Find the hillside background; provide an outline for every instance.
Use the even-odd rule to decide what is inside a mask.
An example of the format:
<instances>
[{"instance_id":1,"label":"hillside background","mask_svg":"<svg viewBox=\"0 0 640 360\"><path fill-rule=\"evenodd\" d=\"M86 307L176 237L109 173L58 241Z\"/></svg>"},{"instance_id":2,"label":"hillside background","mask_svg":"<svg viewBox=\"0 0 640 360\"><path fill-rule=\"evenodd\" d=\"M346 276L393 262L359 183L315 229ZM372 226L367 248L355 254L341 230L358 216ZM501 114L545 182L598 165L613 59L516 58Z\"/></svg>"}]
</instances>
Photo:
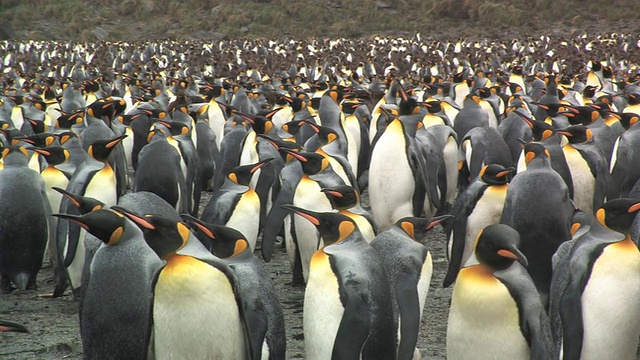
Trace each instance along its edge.
<instances>
[{"instance_id":1,"label":"hillside background","mask_svg":"<svg viewBox=\"0 0 640 360\"><path fill-rule=\"evenodd\" d=\"M173 38L261 37L272 38L288 35L298 38L314 36L341 36L400 35L419 31L425 36L431 35L504 37L512 34L529 35L548 33L556 35L575 30L594 32L615 31L640 32L640 0L511 0L323 0L311 1L289 0L188 0L180 1L152 0L0 0L0 39L81 40L127 40Z\"/></svg>"}]
</instances>

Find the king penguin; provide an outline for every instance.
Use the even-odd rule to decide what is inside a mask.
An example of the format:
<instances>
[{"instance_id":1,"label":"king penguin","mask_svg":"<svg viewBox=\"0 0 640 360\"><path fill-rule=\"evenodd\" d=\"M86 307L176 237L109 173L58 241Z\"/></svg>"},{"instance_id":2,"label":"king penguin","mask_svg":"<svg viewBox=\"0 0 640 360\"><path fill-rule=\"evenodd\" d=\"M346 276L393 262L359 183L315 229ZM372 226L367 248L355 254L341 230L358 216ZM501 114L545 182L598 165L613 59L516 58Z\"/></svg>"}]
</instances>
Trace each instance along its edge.
<instances>
[{"instance_id":1,"label":"king penguin","mask_svg":"<svg viewBox=\"0 0 640 360\"><path fill-rule=\"evenodd\" d=\"M525 144L525 159L527 163L527 170L516 175L511 182L509 186L501 219L501 223L512 227L520 233L521 241L520 249L530 261L530 265L527 269L537 288L545 308L548 304L548 297L552 273L551 258L561 243L570 239L570 223L574 208L569 196L568 190L560 175L551 168L548 151L541 144L535 143Z\"/></svg>"},{"instance_id":2,"label":"king penguin","mask_svg":"<svg viewBox=\"0 0 640 360\"><path fill-rule=\"evenodd\" d=\"M248 242L240 232L232 228L224 226L207 223L185 214L183 218L195 230L205 235L210 244L209 248L213 254L229 264L238 281L238 289L247 318L250 337L254 355L261 355L262 359L278 360L285 359L286 349L286 339L283 310L275 290L273 282L260 261L253 254Z\"/></svg>"},{"instance_id":3,"label":"king penguin","mask_svg":"<svg viewBox=\"0 0 640 360\"><path fill-rule=\"evenodd\" d=\"M352 220L344 215L336 213L318 213L289 205L285 207L316 226L324 242L324 246L315 252L311 261L304 302L303 321L306 357L311 360L326 359L378 359L383 360L396 358L396 328L394 324L390 286L379 256L373 248L365 241Z\"/></svg>"},{"instance_id":4,"label":"king penguin","mask_svg":"<svg viewBox=\"0 0 640 360\"><path fill-rule=\"evenodd\" d=\"M28 168L28 151L23 147L13 145L3 149L2 156L4 166L0 173L0 197L2 201L0 208L0 219L4 219L0 225L0 290L5 293L13 290L12 284L21 290L32 289L36 287L36 277L40 268L48 239L52 232L48 218L51 211L46 192L46 184L38 172Z\"/></svg>"},{"instance_id":5,"label":"king penguin","mask_svg":"<svg viewBox=\"0 0 640 360\"><path fill-rule=\"evenodd\" d=\"M546 360L554 358L554 351L549 321L535 286L525 267L529 262L520 249L520 235L512 228L502 224L494 224L483 229L478 237L475 252L479 264L463 268L458 275L453 291L447 329L447 359L453 360L464 359L527 359Z\"/></svg>"},{"instance_id":6,"label":"king penguin","mask_svg":"<svg viewBox=\"0 0 640 360\"><path fill-rule=\"evenodd\" d=\"M165 263L155 275L152 284L153 289L152 322L152 338L150 342L150 355L157 359L168 359L185 356L195 359L241 359L252 358L250 343L246 327L246 321L240 299L237 293L237 281L228 265L209 253L192 235L185 224L168 218L156 215L140 215L119 207L112 208L124 214L142 230L144 238L149 246Z\"/></svg>"},{"instance_id":7,"label":"king penguin","mask_svg":"<svg viewBox=\"0 0 640 360\"><path fill-rule=\"evenodd\" d=\"M473 253L478 235L482 229L490 225L499 223L501 218L507 193L508 184L515 169L507 168L498 164L491 164L485 166L481 171L478 179L463 191L456 201L452 213L454 219L445 226L448 240L447 251L449 263L448 270L443 283L444 287L450 286L454 281L462 267L478 263Z\"/></svg>"},{"instance_id":8,"label":"king penguin","mask_svg":"<svg viewBox=\"0 0 640 360\"><path fill-rule=\"evenodd\" d=\"M640 201L627 198L610 200L596 211L596 219L585 213L578 213L571 228L575 232L573 240L562 245L554 258L554 285L551 300L551 317L558 316L561 321L561 331L554 331L556 344L561 344L561 357L567 359L635 359L640 333L640 323L628 320L640 317L640 303L628 299L637 299L640 295L640 251L630 238L629 230L640 208ZM587 217L586 221L580 221L580 216Z\"/></svg>"},{"instance_id":9,"label":"king penguin","mask_svg":"<svg viewBox=\"0 0 640 360\"><path fill-rule=\"evenodd\" d=\"M63 214L54 215L78 223L103 243L96 252L90 265L89 280L86 285L80 307L81 333L84 354L87 358L96 359L133 358L146 359L150 335L150 319L152 308L152 282L155 274L162 264L156 254L146 245L140 229L119 213L108 210L96 210L80 216Z\"/></svg>"},{"instance_id":10,"label":"king penguin","mask_svg":"<svg viewBox=\"0 0 640 360\"><path fill-rule=\"evenodd\" d=\"M429 219L412 217L400 219L392 228L376 236L371 245L380 256L391 287L391 292L395 317L398 328L398 345L397 360L421 359L417 348L416 348L423 311L433 270L433 263L431 254L423 243L429 230L433 228L443 220L451 217L450 214Z\"/></svg>"}]
</instances>

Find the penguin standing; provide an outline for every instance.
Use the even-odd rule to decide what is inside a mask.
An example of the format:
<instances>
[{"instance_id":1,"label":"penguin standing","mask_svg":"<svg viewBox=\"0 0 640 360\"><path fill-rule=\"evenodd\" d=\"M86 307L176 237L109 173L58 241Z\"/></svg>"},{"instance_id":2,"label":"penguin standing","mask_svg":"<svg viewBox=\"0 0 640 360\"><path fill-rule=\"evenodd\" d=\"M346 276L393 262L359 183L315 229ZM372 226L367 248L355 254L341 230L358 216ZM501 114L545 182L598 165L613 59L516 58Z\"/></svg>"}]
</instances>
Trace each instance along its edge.
<instances>
[{"instance_id":1,"label":"penguin standing","mask_svg":"<svg viewBox=\"0 0 640 360\"><path fill-rule=\"evenodd\" d=\"M525 144L525 159L527 163L527 170L516 175L511 182L509 186L500 223L510 226L520 233L521 242L520 248L530 261L528 271L535 284L544 305L548 306L548 297L552 274L551 259L560 244L570 239L570 224L573 208L566 185L560 176L551 168L548 151L541 144L535 143Z\"/></svg>"},{"instance_id":2,"label":"penguin standing","mask_svg":"<svg viewBox=\"0 0 640 360\"><path fill-rule=\"evenodd\" d=\"M39 173L28 168L28 153L25 148L13 145L2 150L3 168L0 172L0 197L2 201L0 208L0 219L4 219L0 225L0 289L4 294L13 290L12 284L20 290L33 289L36 285L36 276L41 267L47 241L52 232L48 218L51 211L46 192L45 183Z\"/></svg>"},{"instance_id":3,"label":"penguin standing","mask_svg":"<svg viewBox=\"0 0 640 360\"><path fill-rule=\"evenodd\" d=\"M252 358L250 343L246 332L246 321L240 300L236 294L237 286L236 279L227 264L207 252L192 235L184 223L156 215L142 216L119 207L112 208L122 213L141 229L145 240L149 246L165 263L156 274L153 283L152 338L150 342L150 355L157 359L170 359L176 356L187 356L196 359L239 359Z\"/></svg>"},{"instance_id":4,"label":"penguin standing","mask_svg":"<svg viewBox=\"0 0 640 360\"><path fill-rule=\"evenodd\" d=\"M240 232L232 228L224 226L207 223L187 215L183 215L186 221L201 233L206 236L210 243L210 249L213 254L229 264L238 281L238 289L247 318L250 337L254 355L261 355L263 359L285 359L286 349L286 338L283 311L270 276L265 270L261 261L254 256L248 242Z\"/></svg>"},{"instance_id":5,"label":"penguin standing","mask_svg":"<svg viewBox=\"0 0 640 360\"><path fill-rule=\"evenodd\" d=\"M324 246L314 253L311 263L304 301L303 320L306 357L311 360L322 359L396 359L396 328L394 324L390 287L379 256L373 248L363 239L354 222L345 215L334 213L318 213L285 204L285 207L316 226L324 242Z\"/></svg>"},{"instance_id":6,"label":"penguin standing","mask_svg":"<svg viewBox=\"0 0 640 360\"><path fill-rule=\"evenodd\" d=\"M69 181L66 190L73 194L93 198L103 203L108 207L117 204L117 189L116 176L113 168L109 165L108 160L109 155L116 145L120 143L125 135L109 140L97 140L89 146L88 152L91 158L78 168ZM80 287L85 258L84 237L85 230L75 224L60 218L56 232L56 242L58 249L62 251L63 263L58 266L63 266L62 271L66 271L70 284L75 292ZM66 199L62 199L59 212L69 214L77 214L77 209ZM54 296L61 296L66 284L58 283L54 292Z\"/></svg>"},{"instance_id":7,"label":"penguin standing","mask_svg":"<svg viewBox=\"0 0 640 360\"><path fill-rule=\"evenodd\" d=\"M453 360L462 359L534 359L538 360L553 359L555 354L549 321L532 280L524 267L530 263L519 247L520 235L512 228L502 224L493 224L482 230L478 237L475 252L479 264L463 268L458 275L453 291L447 329L447 359Z\"/></svg>"},{"instance_id":8,"label":"penguin standing","mask_svg":"<svg viewBox=\"0 0 640 360\"><path fill-rule=\"evenodd\" d=\"M443 283L444 287L450 286L455 280L460 269L466 266L478 263L473 254L478 235L482 229L490 225L499 223L501 218L507 193L508 183L515 169L496 164L491 164L486 166L481 170L479 178L472 184L457 198L452 214L454 218L446 228L446 232L448 241L447 250L449 262L448 270Z\"/></svg>"},{"instance_id":9,"label":"penguin standing","mask_svg":"<svg viewBox=\"0 0 640 360\"><path fill-rule=\"evenodd\" d=\"M130 357L142 359L146 358L151 334L150 327L150 319L152 307L152 283L155 275L162 263L155 253L146 245L140 229L120 214L109 210L96 210L80 216L63 214L54 215L80 224L103 243L93 256L80 307L81 333L84 354L87 358L98 359L126 358Z\"/></svg>"},{"instance_id":10,"label":"penguin standing","mask_svg":"<svg viewBox=\"0 0 640 360\"><path fill-rule=\"evenodd\" d=\"M629 230L640 208L638 200L622 198L609 201L596 211L596 219L584 213L588 220L586 224L574 223L573 227L576 232L573 240L563 245L554 259L554 283L561 283L565 286L556 286L551 299L551 316L559 316L562 325L560 333L561 337L554 340L562 344L562 359L635 359L640 333L640 323L630 320L640 317L640 303L628 299L637 299L640 295L640 251L630 238Z\"/></svg>"},{"instance_id":11,"label":"penguin standing","mask_svg":"<svg viewBox=\"0 0 640 360\"><path fill-rule=\"evenodd\" d=\"M410 217L401 219L390 229L376 236L371 245L380 256L391 287L395 318L399 327L399 333L397 359L420 359L419 353L416 347L422 317L433 269L432 255L421 242L425 239L427 232L450 215L430 219Z\"/></svg>"},{"instance_id":12,"label":"penguin standing","mask_svg":"<svg viewBox=\"0 0 640 360\"><path fill-rule=\"evenodd\" d=\"M259 229L259 223L254 220L260 216L261 202L259 197L255 190L250 185L253 176L260 168L273 159L268 159L257 163L235 167L227 176L225 183L214 193L202 212L201 219L206 222L214 224L227 226L239 231L247 240L251 249L255 250Z\"/></svg>"}]
</instances>

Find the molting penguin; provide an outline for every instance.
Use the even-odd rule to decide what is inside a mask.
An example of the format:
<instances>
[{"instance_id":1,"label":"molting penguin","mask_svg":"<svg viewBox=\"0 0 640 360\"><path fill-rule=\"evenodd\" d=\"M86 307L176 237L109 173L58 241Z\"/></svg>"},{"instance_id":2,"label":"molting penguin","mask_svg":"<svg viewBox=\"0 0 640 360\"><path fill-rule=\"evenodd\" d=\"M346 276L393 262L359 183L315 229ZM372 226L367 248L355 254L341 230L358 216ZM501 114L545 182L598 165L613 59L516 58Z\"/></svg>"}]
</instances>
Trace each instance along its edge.
<instances>
[{"instance_id":1,"label":"molting penguin","mask_svg":"<svg viewBox=\"0 0 640 360\"><path fill-rule=\"evenodd\" d=\"M395 318L399 327L398 336L398 350L397 359L405 359L420 358L419 353L416 347L420 325L433 270L432 255L422 243L425 239L427 232L445 219L452 216L446 215L430 219L410 217L401 219L390 229L381 233L372 241L371 245L380 256L391 287Z\"/></svg>"},{"instance_id":2,"label":"molting penguin","mask_svg":"<svg viewBox=\"0 0 640 360\"><path fill-rule=\"evenodd\" d=\"M541 144L535 143L525 144L525 159L527 163L527 170L516 175L511 182L508 188L501 223L512 227L520 233L521 241L520 249L530 261L530 265L527 269L541 296L543 304L547 305L552 272L551 263L551 258L561 243L570 239L570 223L574 208L569 196L568 190L562 178L551 168L548 151Z\"/></svg>"},{"instance_id":3,"label":"molting penguin","mask_svg":"<svg viewBox=\"0 0 640 360\"><path fill-rule=\"evenodd\" d=\"M334 213L318 213L289 205L284 206L315 225L320 233L325 245L314 253L311 263L305 295L303 318L306 355L308 359L396 359L396 329L394 323L390 287L379 256L373 248L363 239L354 222L345 215Z\"/></svg>"}]
</instances>

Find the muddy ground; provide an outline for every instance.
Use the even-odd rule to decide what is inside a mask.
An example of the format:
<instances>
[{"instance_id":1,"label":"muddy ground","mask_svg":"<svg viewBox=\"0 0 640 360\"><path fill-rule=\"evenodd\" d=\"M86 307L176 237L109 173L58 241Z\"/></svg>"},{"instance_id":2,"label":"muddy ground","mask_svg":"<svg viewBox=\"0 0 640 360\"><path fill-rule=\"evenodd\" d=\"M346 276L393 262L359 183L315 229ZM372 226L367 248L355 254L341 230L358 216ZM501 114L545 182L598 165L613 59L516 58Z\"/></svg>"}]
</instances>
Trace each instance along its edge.
<instances>
[{"instance_id":1,"label":"muddy ground","mask_svg":"<svg viewBox=\"0 0 640 360\"><path fill-rule=\"evenodd\" d=\"M0 333L0 359L12 360L33 359L82 359L82 351L78 319L78 304L69 293L58 299L46 299L38 295L53 291L53 284L45 282L53 274L52 269L48 268L41 271L38 278L38 290L24 292L16 291L9 294L0 295L0 318L25 324L30 330L30 334L14 333ZM425 358L438 360L445 359L446 328L451 289L443 289L441 285L446 271L445 238L441 228L435 228L425 242L432 253L434 261L434 272L424 314L418 346ZM284 309L287 335L287 359L304 359L304 343L302 323L302 305L304 294L304 288L290 286L291 272L284 247L277 247L271 262L265 264L266 269L270 272ZM206 206L209 195L204 192L203 202Z\"/></svg>"}]
</instances>

